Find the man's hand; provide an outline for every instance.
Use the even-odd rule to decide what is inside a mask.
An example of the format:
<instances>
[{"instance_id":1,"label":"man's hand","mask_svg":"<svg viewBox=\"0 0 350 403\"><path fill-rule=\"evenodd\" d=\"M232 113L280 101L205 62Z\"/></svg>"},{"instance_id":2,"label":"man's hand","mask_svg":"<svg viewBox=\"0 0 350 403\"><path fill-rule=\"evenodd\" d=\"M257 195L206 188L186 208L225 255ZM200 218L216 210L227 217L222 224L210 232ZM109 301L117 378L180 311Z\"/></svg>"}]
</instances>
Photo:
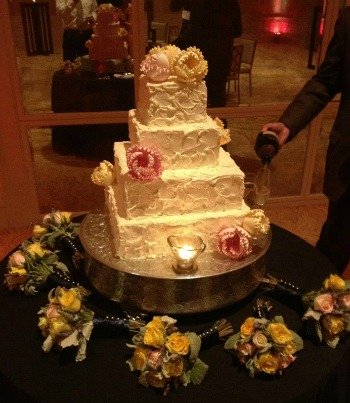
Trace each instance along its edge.
<instances>
[{"instance_id":1,"label":"man's hand","mask_svg":"<svg viewBox=\"0 0 350 403\"><path fill-rule=\"evenodd\" d=\"M262 126L261 130L264 131L272 131L277 134L279 140L279 144L280 148L284 145L288 138L290 133L290 130L283 123L279 122L275 122L271 123L268 123Z\"/></svg>"}]
</instances>

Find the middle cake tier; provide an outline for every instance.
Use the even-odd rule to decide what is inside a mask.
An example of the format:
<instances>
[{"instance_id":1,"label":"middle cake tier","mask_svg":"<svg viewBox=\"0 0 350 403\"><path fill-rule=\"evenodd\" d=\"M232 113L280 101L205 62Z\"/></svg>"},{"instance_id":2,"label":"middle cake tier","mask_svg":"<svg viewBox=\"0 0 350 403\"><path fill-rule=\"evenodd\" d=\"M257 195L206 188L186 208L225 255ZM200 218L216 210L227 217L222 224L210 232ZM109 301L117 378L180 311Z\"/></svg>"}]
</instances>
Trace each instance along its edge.
<instances>
[{"instance_id":1,"label":"middle cake tier","mask_svg":"<svg viewBox=\"0 0 350 403\"><path fill-rule=\"evenodd\" d=\"M242 208L244 189L244 174L226 151L220 148L218 164L210 167L200 167L189 169L164 170L162 174L158 179L150 181L138 181L129 176L126 155L126 151L131 144L127 142L119 142L114 145L115 168L117 177L116 183L113 187L113 191L118 195L116 202L119 216L127 219L167 215L181 215L190 213L221 212Z\"/></svg>"}]
</instances>

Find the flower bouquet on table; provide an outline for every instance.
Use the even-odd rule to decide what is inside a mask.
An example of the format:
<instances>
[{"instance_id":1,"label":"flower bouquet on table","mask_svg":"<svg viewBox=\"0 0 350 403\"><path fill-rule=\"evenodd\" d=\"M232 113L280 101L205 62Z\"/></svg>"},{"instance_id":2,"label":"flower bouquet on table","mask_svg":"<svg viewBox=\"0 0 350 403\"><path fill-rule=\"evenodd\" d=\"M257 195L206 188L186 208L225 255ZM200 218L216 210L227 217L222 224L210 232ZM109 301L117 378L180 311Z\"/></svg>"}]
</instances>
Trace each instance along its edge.
<instances>
[{"instance_id":1,"label":"flower bouquet on table","mask_svg":"<svg viewBox=\"0 0 350 403\"><path fill-rule=\"evenodd\" d=\"M16 251L9 256L7 267L7 273L5 273L5 277L4 284L11 290L20 290L29 295L33 295L47 283L49 277L55 275L55 273L60 273L63 275L68 273L68 269L65 264L60 261L58 255L50 250L43 247L40 242L24 241L20 249Z\"/></svg>"},{"instance_id":2,"label":"flower bouquet on table","mask_svg":"<svg viewBox=\"0 0 350 403\"><path fill-rule=\"evenodd\" d=\"M86 296L85 290L81 287L76 287L68 289L61 287L57 287L49 292L48 297L49 303L38 311L38 315L40 315L38 325L45 339L42 347L45 352L49 352L56 345L60 350L68 347L77 346L78 349L75 360L80 361L84 360L86 356L87 343L95 327L106 327L134 332L138 331L144 323L140 316L132 316L128 314L126 318L114 317L96 317L94 311L86 307L84 303Z\"/></svg>"},{"instance_id":3,"label":"flower bouquet on table","mask_svg":"<svg viewBox=\"0 0 350 403\"><path fill-rule=\"evenodd\" d=\"M302 299L304 303L308 308L306 312L303 316L303 320L313 323L318 338L320 342L325 341L328 346L335 348L342 336L346 333L350 332L350 281L345 281L338 275L332 274L324 281L320 290L315 291L311 291L303 295Z\"/></svg>"},{"instance_id":4,"label":"flower bouquet on table","mask_svg":"<svg viewBox=\"0 0 350 403\"><path fill-rule=\"evenodd\" d=\"M245 366L252 378L257 374L261 373L269 375L280 374L295 361L296 357L295 353L303 348L303 342L300 336L288 328L285 323L282 316L276 316L272 319L268 319L260 313L258 317L248 317L240 327L240 331L229 338L225 344L225 349L235 353L240 363ZM264 303L260 300L257 300L258 305Z\"/></svg>"},{"instance_id":5,"label":"flower bouquet on table","mask_svg":"<svg viewBox=\"0 0 350 403\"><path fill-rule=\"evenodd\" d=\"M133 356L127 362L132 371L139 371L139 382L145 386L163 389L163 394L167 395L172 385L176 387L180 385L186 386L190 383L198 385L203 381L209 367L197 357L201 347L201 337L195 333L191 332L181 333L176 326L176 320L168 316L155 316L152 320L139 329L141 330L132 338L132 344L127 344L127 346L134 349Z\"/></svg>"}]
</instances>

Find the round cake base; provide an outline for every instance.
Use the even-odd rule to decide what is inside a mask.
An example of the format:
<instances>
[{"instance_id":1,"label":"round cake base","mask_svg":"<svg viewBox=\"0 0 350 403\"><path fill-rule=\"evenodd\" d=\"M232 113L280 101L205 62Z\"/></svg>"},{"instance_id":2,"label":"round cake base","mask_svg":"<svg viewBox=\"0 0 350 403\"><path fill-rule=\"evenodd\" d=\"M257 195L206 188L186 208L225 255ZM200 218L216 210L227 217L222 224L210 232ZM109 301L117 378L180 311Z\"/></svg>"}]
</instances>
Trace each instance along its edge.
<instances>
[{"instance_id":1,"label":"round cake base","mask_svg":"<svg viewBox=\"0 0 350 403\"><path fill-rule=\"evenodd\" d=\"M233 261L218 253L203 252L197 260L198 269L194 274L180 275L175 273L172 267L174 260L170 251L164 251L164 256L157 258L131 259L126 260L114 257L107 216L101 213L90 213L84 219L80 227L80 238L86 253L85 266L86 275L93 286L103 295L121 304L125 309L138 310L157 313L178 314L198 313L218 309L242 300L258 287L265 273L265 256L271 241L271 232L266 238L263 245L254 247L253 254L243 261Z\"/></svg>"}]
</instances>

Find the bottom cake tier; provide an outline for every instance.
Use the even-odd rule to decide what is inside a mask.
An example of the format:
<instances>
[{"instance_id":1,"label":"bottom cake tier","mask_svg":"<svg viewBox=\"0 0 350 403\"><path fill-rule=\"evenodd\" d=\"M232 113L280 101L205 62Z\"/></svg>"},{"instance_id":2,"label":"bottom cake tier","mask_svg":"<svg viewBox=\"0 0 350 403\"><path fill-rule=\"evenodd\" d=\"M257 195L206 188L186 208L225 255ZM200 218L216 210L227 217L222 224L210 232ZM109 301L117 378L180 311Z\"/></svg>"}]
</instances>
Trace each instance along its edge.
<instances>
[{"instance_id":1,"label":"bottom cake tier","mask_svg":"<svg viewBox=\"0 0 350 403\"><path fill-rule=\"evenodd\" d=\"M198 270L190 275L178 275L172 268L174 261L168 245L166 246L168 253L162 257L138 259L121 259L114 256L107 215L100 213L87 215L80 227L80 238L86 252L85 267L86 274L90 282L101 294L114 301L120 303L123 308L130 310L140 310L150 312L172 314L184 314L210 311L230 305L243 299L255 290L259 285L265 273L265 257L271 241L271 231L266 237L262 244L254 246L253 253L245 259L240 261L234 261L216 252L205 251L198 257Z\"/></svg>"}]
</instances>

